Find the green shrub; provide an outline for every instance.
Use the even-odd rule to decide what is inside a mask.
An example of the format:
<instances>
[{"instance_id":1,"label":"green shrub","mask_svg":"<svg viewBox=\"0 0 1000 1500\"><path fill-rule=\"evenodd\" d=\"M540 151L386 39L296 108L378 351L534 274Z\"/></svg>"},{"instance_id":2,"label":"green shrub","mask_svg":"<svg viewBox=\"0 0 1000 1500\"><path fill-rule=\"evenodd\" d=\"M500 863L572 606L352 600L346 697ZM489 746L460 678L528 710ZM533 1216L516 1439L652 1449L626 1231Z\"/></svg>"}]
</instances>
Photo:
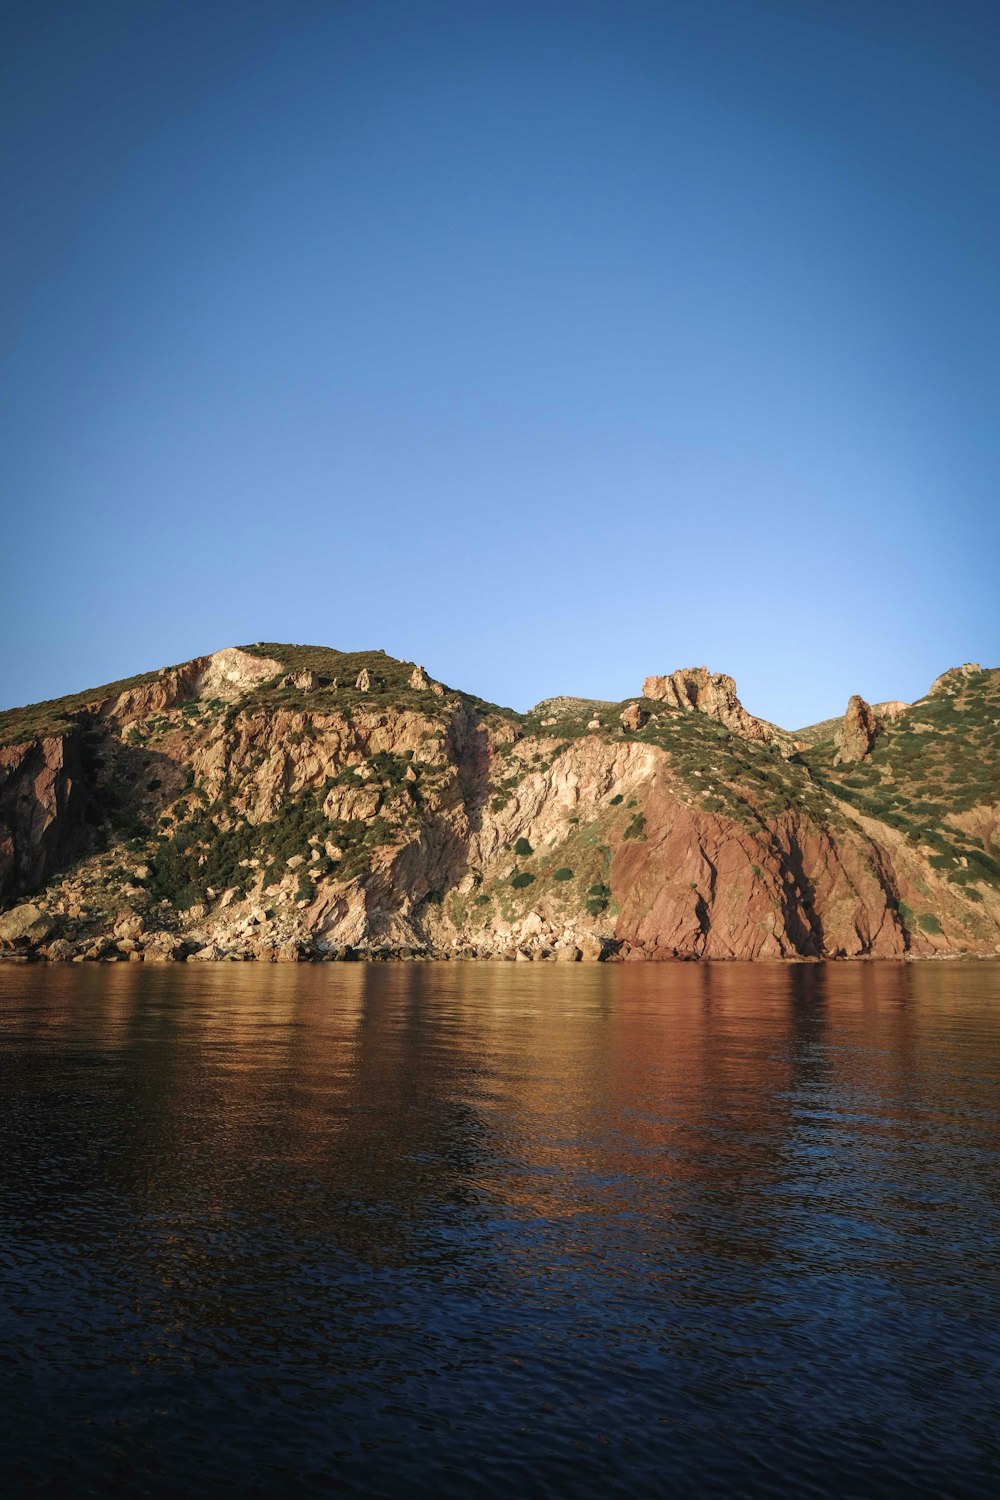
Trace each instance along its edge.
<instances>
[{"instance_id":1,"label":"green shrub","mask_svg":"<svg viewBox=\"0 0 1000 1500\"><path fill-rule=\"evenodd\" d=\"M617 794L610 799L610 805L617 806L621 804L624 801L623 794Z\"/></svg>"},{"instance_id":2,"label":"green shrub","mask_svg":"<svg viewBox=\"0 0 1000 1500\"><path fill-rule=\"evenodd\" d=\"M554 872L552 878L557 881L567 881L573 879L573 871L566 867L562 867Z\"/></svg>"},{"instance_id":3,"label":"green shrub","mask_svg":"<svg viewBox=\"0 0 1000 1500\"><path fill-rule=\"evenodd\" d=\"M295 900L311 900L314 894L313 883L309 873L305 870L301 870L299 874L296 889Z\"/></svg>"},{"instance_id":4,"label":"green shrub","mask_svg":"<svg viewBox=\"0 0 1000 1500\"><path fill-rule=\"evenodd\" d=\"M645 817L642 812L636 813L624 832L623 837L626 840L644 838Z\"/></svg>"},{"instance_id":5,"label":"green shrub","mask_svg":"<svg viewBox=\"0 0 1000 1500\"><path fill-rule=\"evenodd\" d=\"M529 872L522 871L517 873L512 877L511 884L513 888L519 889L528 886L534 882L535 876Z\"/></svg>"},{"instance_id":6,"label":"green shrub","mask_svg":"<svg viewBox=\"0 0 1000 1500\"><path fill-rule=\"evenodd\" d=\"M519 837L514 845L514 853L520 857L530 857L534 852L531 845L525 837Z\"/></svg>"},{"instance_id":7,"label":"green shrub","mask_svg":"<svg viewBox=\"0 0 1000 1500\"><path fill-rule=\"evenodd\" d=\"M917 924L919 928L925 932L933 934L940 934L942 929L938 918L935 914L929 913L919 915L917 919Z\"/></svg>"}]
</instances>

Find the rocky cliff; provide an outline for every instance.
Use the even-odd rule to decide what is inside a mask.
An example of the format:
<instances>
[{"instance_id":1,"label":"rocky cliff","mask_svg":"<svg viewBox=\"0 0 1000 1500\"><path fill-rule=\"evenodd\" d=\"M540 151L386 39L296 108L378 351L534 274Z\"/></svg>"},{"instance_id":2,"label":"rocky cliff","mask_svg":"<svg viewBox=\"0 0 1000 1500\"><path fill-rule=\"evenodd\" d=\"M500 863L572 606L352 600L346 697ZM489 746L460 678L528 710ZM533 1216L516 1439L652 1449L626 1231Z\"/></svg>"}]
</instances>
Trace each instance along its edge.
<instances>
[{"instance_id":1,"label":"rocky cliff","mask_svg":"<svg viewBox=\"0 0 1000 1500\"><path fill-rule=\"evenodd\" d=\"M641 697L617 704L563 696L521 715L448 688L419 666L372 653L260 644L225 651L93 692L0 715L0 947L8 956L142 961L396 956L552 959L904 957L1000 952L997 745L1000 673L967 667L942 675L927 698L884 714L853 698L846 718L791 735L744 710L731 678L699 668L646 678Z\"/></svg>"}]
</instances>

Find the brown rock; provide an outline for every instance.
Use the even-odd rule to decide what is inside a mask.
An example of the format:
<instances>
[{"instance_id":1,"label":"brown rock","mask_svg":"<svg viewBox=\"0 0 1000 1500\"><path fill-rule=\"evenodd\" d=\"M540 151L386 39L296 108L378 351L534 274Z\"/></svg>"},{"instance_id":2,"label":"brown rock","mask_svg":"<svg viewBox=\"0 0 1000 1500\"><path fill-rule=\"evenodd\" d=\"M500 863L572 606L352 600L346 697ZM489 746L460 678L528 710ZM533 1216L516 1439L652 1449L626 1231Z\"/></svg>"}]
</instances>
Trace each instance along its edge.
<instances>
[{"instance_id":1,"label":"brown rock","mask_svg":"<svg viewBox=\"0 0 1000 1500\"><path fill-rule=\"evenodd\" d=\"M652 676L645 679L643 686L643 698L663 702L674 708L702 712L749 741L775 744L787 753L794 748L792 738L784 731L748 713L738 698L734 679L726 674L712 674L706 666L679 670L667 676Z\"/></svg>"},{"instance_id":2,"label":"brown rock","mask_svg":"<svg viewBox=\"0 0 1000 1500\"><path fill-rule=\"evenodd\" d=\"M876 739L882 730L882 723L871 706L857 694L851 696L843 719L836 732L837 749L835 759L836 764L859 762L870 754Z\"/></svg>"},{"instance_id":3,"label":"brown rock","mask_svg":"<svg viewBox=\"0 0 1000 1500\"><path fill-rule=\"evenodd\" d=\"M134 940L140 937L145 931L146 925L142 916L134 912L129 912L120 916L114 927L114 934L116 938L121 939Z\"/></svg>"},{"instance_id":4,"label":"brown rock","mask_svg":"<svg viewBox=\"0 0 1000 1500\"><path fill-rule=\"evenodd\" d=\"M979 664L970 662L947 670L936 678L929 689L928 696L959 683L964 679L980 674L983 670Z\"/></svg>"},{"instance_id":5,"label":"brown rock","mask_svg":"<svg viewBox=\"0 0 1000 1500\"><path fill-rule=\"evenodd\" d=\"M77 950L74 944L64 939L57 939L50 943L42 950L45 958L53 962L63 962L72 961L76 956Z\"/></svg>"},{"instance_id":6,"label":"brown rock","mask_svg":"<svg viewBox=\"0 0 1000 1500\"><path fill-rule=\"evenodd\" d=\"M632 702L621 712L620 721L624 730L637 733L649 720L649 713L641 708L638 703Z\"/></svg>"},{"instance_id":7,"label":"brown rock","mask_svg":"<svg viewBox=\"0 0 1000 1500\"><path fill-rule=\"evenodd\" d=\"M0 945L10 946L21 945L41 945L51 935L56 925L54 919L34 903L25 903L0 916Z\"/></svg>"},{"instance_id":8,"label":"brown rock","mask_svg":"<svg viewBox=\"0 0 1000 1500\"><path fill-rule=\"evenodd\" d=\"M318 674L310 669L305 669L287 674L281 679L279 686L283 688L294 688L304 693L316 692L322 684L322 680Z\"/></svg>"}]
</instances>

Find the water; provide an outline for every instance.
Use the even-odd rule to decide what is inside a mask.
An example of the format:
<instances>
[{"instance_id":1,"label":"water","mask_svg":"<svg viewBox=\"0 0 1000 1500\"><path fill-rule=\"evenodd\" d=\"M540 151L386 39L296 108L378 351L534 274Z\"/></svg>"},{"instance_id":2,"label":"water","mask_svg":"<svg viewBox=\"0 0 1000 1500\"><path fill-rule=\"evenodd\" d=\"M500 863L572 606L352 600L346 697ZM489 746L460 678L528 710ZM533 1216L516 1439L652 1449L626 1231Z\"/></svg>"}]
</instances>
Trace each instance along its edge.
<instances>
[{"instance_id":1,"label":"water","mask_svg":"<svg viewBox=\"0 0 1000 1500\"><path fill-rule=\"evenodd\" d=\"M989 1495L1000 1483L997 1412L998 1326L1000 964L803 966L37 966L0 968L0 1472L5 1494L498 1496L775 1495Z\"/></svg>"}]
</instances>

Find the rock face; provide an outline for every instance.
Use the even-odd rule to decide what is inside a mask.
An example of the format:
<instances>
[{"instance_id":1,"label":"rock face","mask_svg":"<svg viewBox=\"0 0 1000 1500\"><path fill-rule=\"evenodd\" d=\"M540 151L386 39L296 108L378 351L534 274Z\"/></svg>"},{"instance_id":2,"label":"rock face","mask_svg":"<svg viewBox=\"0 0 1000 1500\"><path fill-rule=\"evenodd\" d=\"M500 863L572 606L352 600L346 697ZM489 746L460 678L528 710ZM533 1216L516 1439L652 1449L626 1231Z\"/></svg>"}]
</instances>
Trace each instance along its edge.
<instances>
[{"instance_id":1,"label":"rock face","mask_svg":"<svg viewBox=\"0 0 1000 1500\"><path fill-rule=\"evenodd\" d=\"M98 805L85 763L85 748L80 733L46 736L22 745L0 747L0 895L29 891L57 870L94 848Z\"/></svg>"},{"instance_id":2,"label":"rock face","mask_svg":"<svg viewBox=\"0 0 1000 1500\"><path fill-rule=\"evenodd\" d=\"M649 676L643 682L643 697L688 711L697 711L707 715L750 742L774 744L789 751L793 748L790 736L772 725L751 715L743 706L738 698L734 679L726 674L711 673L706 666L679 670L665 676Z\"/></svg>"},{"instance_id":3,"label":"rock face","mask_svg":"<svg viewBox=\"0 0 1000 1500\"><path fill-rule=\"evenodd\" d=\"M928 696L936 694L943 690L956 686L963 679L978 675L983 671L979 663L966 663L960 666L948 669L934 680L929 691Z\"/></svg>"},{"instance_id":4,"label":"rock face","mask_svg":"<svg viewBox=\"0 0 1000 1500\"><path fill-rule=\"evenodd\" d=\"M879 859L852 837L838 840L806 818L790 813L777 820L767 847L727 820L695 810L672 808L667 790L658 786L646 797L646 838L621 844L612 864L612 886L621 908L615 934L645 957L770 958L803 957L902 957L908 946L889 881L881 872Z\"/></svg>"},{"instance_id":5,"label":"rock face","mask_svg":"<svg viewBox=\"0 0 1000 1500\"><path fill-rule=\"evenodd\" d=\"M268 656L216 653L133 684L83 696L57 731L53 712L0 714L0 907L0 953L169 963L190 958L296 962L305 958L458 957L534 960L880 957L1000 951L1000 829L995 796L964 791L952 822L915 831L902 817L890 746L898 734L905 769L918 733L922 765L937 734L971 745L972 790L988 771L1000 710L1000 674L961 675L937 709L929 699L885 722L859 697L824 742L789 760L761 750L782 733L744 711L731 679L704 669L646 680L644 701L610 705L563 697L523 716L438 687L422 668L379 655L268 646ZM944 775L936 768L928 788L939 818ZM871 811L884 784L886 822ZM954 728L970 692L968 728ZM863 771L838 780L839 763Z\"/></svg>"},{"instance_id":6,"label":"rock face","mask_svg":"<svg viewBox=\"0 0 1000 1500\"><path fill-rule=\"evenodd\" d=\"M837 749L835 763L839 764L860 762L869 755L882 728L882 722L871 706L856 693L850 698L846 712L836 734Z\"/></svg>"},{"instance_id":7,"label":"rock face","mask_svg":"<svg viewBox=\"0 0 1000 1500\"><path fill-rule=\"evenodd\" d=\"M281 663L275 660L250 654L238 648L224 648L208 658L195 683L196 697L207 699L217 698L227 702L234 701L283 670Z\"/></svg>"}]
</instances>

